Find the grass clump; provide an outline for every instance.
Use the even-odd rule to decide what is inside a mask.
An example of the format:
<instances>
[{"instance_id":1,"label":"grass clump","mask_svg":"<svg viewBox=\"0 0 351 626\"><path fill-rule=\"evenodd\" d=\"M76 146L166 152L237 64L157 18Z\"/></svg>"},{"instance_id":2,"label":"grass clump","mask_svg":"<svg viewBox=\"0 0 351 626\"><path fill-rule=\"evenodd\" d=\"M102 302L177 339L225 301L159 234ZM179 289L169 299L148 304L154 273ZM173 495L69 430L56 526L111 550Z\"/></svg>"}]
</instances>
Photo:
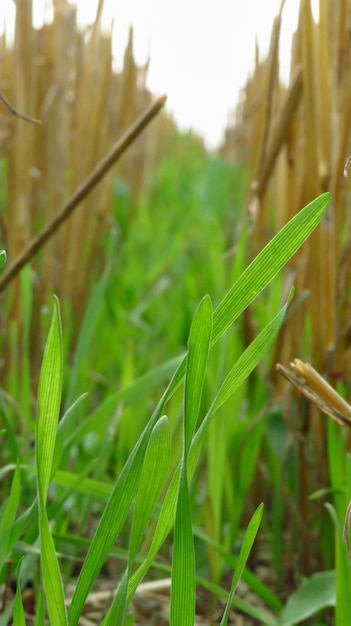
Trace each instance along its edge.
<instances>
[{"instance_id":1,"label":"grass clump","mask_svg":"<svg viewBox=\"0 0 351 626\"><path fill-rule=\"evenodd\" d=\"M2 475L13 475L9 498L2 505L2 521L1 550L4 579L17 575L18 589L30 581L34 585L36 624L43 624L46 612L51 624L79 624L90 591L99 578L109 556L118 555L121 564L114 576L115 595L101 616L100 624L124 624L134 593L149 570L158 566L158 555L173 528L173 553L169 569L171 580L170 624L194 624L196 586L201 580L197 574L194 534L199 534L194 524L194 497L191 486L206 447L210 424L220 419L218 413L252 372L275 339L282 324L292 295L234 362L219 383L212 398L204 397L204 389L211 352L248 306L265 288L318 224L327 208L329 196L324 194L301 210L270 242L240 275L214 310L209 295L202 299L192 319L186 354L174 368L170 381L116 477L109 480L98 471L106 449L93 459L89 454L89 439L96 437L102 445L109 437L109 419L101 426L103 407L84 418L89 427L75 421L75 411L83 399L76 398L59 422L63 375L63 350L59 305L56 299L40 376L35 434L35 456L32 463L23 463L20 449L12 445L13 461L2 469ZM231 592L208 581L207 585L216 596L227 598L221 624L227 624L231 603L268 624L280 623L267 610L254 608L235 598L234 593L241 576L247 576L245 565L262 517L261 505L248 525L239 556L233 560L230 548L221 549L225 562L236 565ZM18 624L23 623L22 596L18 591L13 600L7 604L0 619L1 626L8 623L13 615ZM79 524L90 519L93 531L85 540L87 552L84 557L80 549L82 536ZM174 400L180 412L181 450L177 445L177 427L170 422ZM72 578L77 560L79 564L79 573L71 599L65 599L67 582ZM261 593L270 608L281 605L261 586ZM5 421L7 441L17 441L11 423ZM231 485L234 491L239 487L233 476ZM26 489L27 498L20 497L20 489ZM244 471L252 472L254 468L247 466Z\"/></svg>"}]
</instances>

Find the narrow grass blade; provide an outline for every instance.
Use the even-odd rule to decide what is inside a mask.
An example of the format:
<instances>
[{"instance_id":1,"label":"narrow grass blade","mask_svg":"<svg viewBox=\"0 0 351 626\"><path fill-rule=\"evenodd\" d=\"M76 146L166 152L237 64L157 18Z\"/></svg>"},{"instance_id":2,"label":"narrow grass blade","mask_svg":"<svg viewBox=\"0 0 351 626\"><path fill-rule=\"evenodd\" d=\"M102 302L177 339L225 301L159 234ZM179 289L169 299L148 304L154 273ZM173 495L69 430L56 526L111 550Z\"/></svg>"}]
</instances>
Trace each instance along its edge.
<instances>
[{"instance_id":1,"label":"narrow grass blade","mask_svg":"<svg viewBox=\"0 0 351 626\"><path fill-rule=\"evenodd\" d=\"M20 498L20 470L17 464L14 474L8 499L4 504L1 510L0 527L0 573L1 573L5 558L8 553L11 549L13 544L11 542L13 525L14 525Z\"/></svg>"},{"instance_id":2,"label":"narrow grass blade","mask_svg":"<svg viewBox=\"0 0 351 626\"><path fill-rule=\"evenodd\" d=\"M347 626L350 622L350 614L351 580L351 567L347 547L343 537L341 525L335 508L327 502L326 507L334 524L335 528L336 554L336 599L335 622L336 626Z\"/></svg>"},{"instance_id":3,"label":"narrow grass blade","mask_svg":"<svg viewBox=\"0 0 351 626\"><path fill-rule=\"evenodd\" d=\"M310 203L291 219L264 248L240 276L218 306L214 314L212 343L214 344L232 323L270 282L307 238L317 225L325 212L329 203L330 193L324 193Z\"/></svg>"},{"instance_id":4,"label":"narrow grass blade","mask_svg":"<svg viewBox=\"0 0 351 626\"><path fill-rule=\"evenodd\" d=\"M213 402L209 412L213 415L226 401L243 382L253 370L266 352L275 339L283 322L286 312L294 293L294 289L292 289L286 303L274 318L265 327L238 359L227 375L220 388Z\"/></svg>"},{"instance_id":5,"label":"narrow grass blade","mask_svg":"<svg viewBox=\"0 0 351 626\"><path fill-rule=\"evenodd\" d=\"M122 470L121 474L116 482L101 518L81 570L68 612L69 625L73 626L77 624L88 593L100 570L123 524L132 503L140 478L146 447L153 427L160 418L165 399L164 395L147 426L135 446Z\"/></svg>"},{"instance_id":6,"label":"narrow grass blade","mask_svg":"<svg viewBox=\"0 0 351 626\"><path fill-rule=\"evenodd\" d=\"M136 499L132 526L130 546L130 555L131 561L133 561L139 548L158 496L166 477L169 466L170 456L170 429L167 417L163 416L156 424L151 434L146 451Z\"/></svg>"},{"instance_id":7,"label":"narrow grass blade","mask_svg":"<svg viewBox=\"0 0 351 626\"><path fill-rule=\"evenodd\" d=\"M188 483L188 455L199 412L208 357L212 330L212 304L210 299L207 295L201 302L195 313L189 336L187 366L186 370L183 430L183 449L177 507L175 522L172 567L171 599L170 604L170 626L176 626L180 623L184 626L193 626L195 618L196 585L195 570L195 557L190 499Z\"/></svg>"},{"instance_id":8,"label":"narrow grass blade","mask_svg":"<svg viewBox=\"0 0 351 626\"><path fill-rule=\"evenodd\" d=\"M215 344L228 328L257 296L272 280L304 242L319 223L327 209L330 198L330 193L324 193L307 205L285 225L254 259L233 285L214 312L213 321L213 332L211 345ZM169 392L170 396L177 389L183 379L185 372L185 362L184 360L174 377Z\"/></svg>"},{"instance_id":9,"label":"narrow grass blade","mask_svg":"<svg viewBox=\"0 0 351 626\"><path fill-rule=\"evenodd\" d=\"M232 602L233 607L237 608L241 612L251 617L252 617L252 623L261 625L272 626L277 626L277 619L265 610L255 606L250 602L238 597L234 595ZM198 583L216 597L225 601L228 599L228 592L222 587L213 583L198 577Z\"/></svg>"},{"instance_id":10,"label":"narrow grass blade","mask_svg":"<svg viewBox=\"0 0 351 626\"><path fill-rule=\"evenodd\" d=\"M45 504L51 476L56 436L60 407L62 389L63 369L61 326L58 300L55 297L55 304L53 317L45 350L40 376L38 392L38 404L36 428L36 455L38 488L39 496L43 504Z\"/></svg>"},{"instance_id":11,"label":"narrow grass blade","mask_svg":"<svg viewBox=\"0 0 351 626\"><path fill-rule=\"evenodd\" d=\"M52 470L56 433L59 415L62 387L63 367L61 329L59 305L56 297L53 317L46 346L41 370L38 393L38 405L36 429L36 463L37 469L38 503L42 577L50 623L64 626L67 622L63 586L59 566L51 533L46 508L46 501Z\"/></svg>"},{"instance_id":12,"label":"narrow grass blade","mask_svg":"<svg viewBox=\"0 0 351 626\"><path fill-rule=\"evenodd\" d=\"M170 605L170 626L176 626L180 624L183 626L193 626L195 618L196 581L195 576L195 560L194 545L192 531L191 507L186 472L186 468L183 466L180 479L179 492L174 531L172 570L171 596Z\"/></svg>"},{"instance_id":13,"label":"narrow grass blade","mask_svg":"<svg viewBox=\"0 0 351 626\"><path fill-rule=\"evenodd\" d=\"M249 523L246 530L240 552L237 562L231 588L224 614L222 618L220 626L227 626L229 617L229 612L231 607L234 594L241 578L253 544L255 540L261 521L263 513L263 503L256 510Z\"/></svg>"},{"instance_id":14,"label":"narrow grass blade","mask_svg":"<svg viewBox=\"0 0 351 626\"><path fill-rule=\"evenodd\" d=\"M168 420L164 415L156 424L151 434L145 454L135 505L133 519L129 549L127 569L113 602L101 626L123 626L124 622L129 578L135 558L151 516L158 496L167 474L170 457L170 430Z\"/></svg>"},{"instance_id":15,"label":"narrow grass blade","mask_svg":"<svg viewBox=\"0 0 351 626\"><path fill-rule=\"evenodd\" d=\"M188 346L188 352L185 387L184 425L185 455L186 460L189 448L195 429L199 413L207 363L212 332L212 316L213 318L212 304L209 296L205 296L202 300L194 315L193 321L189 335Z\"/></svg>"},{"instance_id":16,"label":"narrow grass blade","mask_svg":"<svg viewBox=\"0 0 351 626\"><path fill-rule=\"evenodd\" d=\"M13 626L26 626L26 622L22 599L20 579L20 575L21 565L23 561L23 556L19 562L17 567L16 584L16 590L14 606L13 622Z\"/></svg>"}]
</instances>

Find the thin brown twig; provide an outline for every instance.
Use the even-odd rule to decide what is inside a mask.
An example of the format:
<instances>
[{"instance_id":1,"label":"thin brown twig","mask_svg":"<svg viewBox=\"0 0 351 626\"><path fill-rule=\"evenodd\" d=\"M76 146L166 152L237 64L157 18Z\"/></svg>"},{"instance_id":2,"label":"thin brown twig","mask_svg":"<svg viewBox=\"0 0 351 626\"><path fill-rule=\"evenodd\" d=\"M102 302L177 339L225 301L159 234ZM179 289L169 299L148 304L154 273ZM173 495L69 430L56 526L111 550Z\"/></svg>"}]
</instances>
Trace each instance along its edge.
<instances>
[{"instance_id":1,"label":"thin brown twig","mask_svg":"<svg viewBox=\"0 0 351 626\"><path fill-rule=\"evenodd\" d=\"M38 235L31 240L21 254L20 253L0 278L0 294L20 271L44 245L67 219L81 202L100 181L107 172L118 160L136 138L149 123L154 118L164 105L166 101L166 96L162 95L152 104L147 109L115 144L83 182L78 187L66 204L62 207L56 215Z\"/></svg>"},{"instance_id":2,"label":"thin brown twig","mask_svg":"<svg viewBox=\"0 0 351 626\"><path fill-rule=\"evenodd\" d=\"M10 103L0 91L0 99L5 105L10 112L15 116L23 120L36 124L42 124L42 121L38 119L27 116L17 111Z\"/></svg>"}]
</instances>

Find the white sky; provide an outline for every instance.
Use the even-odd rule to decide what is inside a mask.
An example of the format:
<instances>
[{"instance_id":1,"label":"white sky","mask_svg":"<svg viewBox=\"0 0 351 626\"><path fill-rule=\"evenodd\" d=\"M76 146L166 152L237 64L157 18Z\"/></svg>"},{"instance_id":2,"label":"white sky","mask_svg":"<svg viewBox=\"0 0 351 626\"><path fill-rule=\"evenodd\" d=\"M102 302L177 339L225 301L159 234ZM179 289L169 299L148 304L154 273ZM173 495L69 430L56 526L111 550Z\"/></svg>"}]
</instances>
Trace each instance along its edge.
<instances>
[{"instance_id":1,"label":"white sky","mask_svg":"<svg viewBox=\"0 0 351 626\"><path fill-rule=\"evenodd\" d=\"M274 16L278 13L281 0L105 0L105 20L107 25L114 18L113 37L116 66L120 68L130 23L134 25L134 47L137 62L142 63L150 56L148 87L157 95L164 93L168 95L167 105L182 128L192 128L204 136L209 146L214 146L219 142L227 120L228 112L235 106L240 88L244 85L254 66L255 39L257 38L262 55L268 51L269 40ZM296 29L299 0L285 0L281 38L281 72L286 79L289 72L289 55L292 32ZM98 0L69 0L78 5L78 20L85 23L94 20ZM47 9L45 15L50 15L51 0L33 0L36 23ZM14 10L13 0L2 0L0 11L9 18Z\"/></svg>"}]
</instances>

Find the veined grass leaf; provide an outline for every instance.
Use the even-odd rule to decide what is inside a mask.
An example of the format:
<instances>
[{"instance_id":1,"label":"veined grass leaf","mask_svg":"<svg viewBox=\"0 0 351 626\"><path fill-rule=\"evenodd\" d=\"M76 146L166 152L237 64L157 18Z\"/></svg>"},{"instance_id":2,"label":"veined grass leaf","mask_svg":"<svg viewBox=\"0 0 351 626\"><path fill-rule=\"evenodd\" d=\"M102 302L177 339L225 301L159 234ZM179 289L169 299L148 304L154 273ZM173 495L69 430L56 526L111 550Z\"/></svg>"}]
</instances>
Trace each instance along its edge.
<instances>
[{"instance_id":1,"label":"veined grass leaf","mask_svg":"<svg viewBox=\"0 0 351 626\"><path fill-rule=\"evenodd\" d=\"M156 424L151 434L146 451L138 488L136 499L131 533L130 550L130 555L131 561L133 561L139 548L158 496L167 474L170 458L170 429L167 417L163 416Z\"/></svg>"},{"instance_id":2,"label":"veined grass leaf","mask_svg":"<svg viewBox=\"0 0 351 626\"><path fill-rule=\"evenodd\" d=\"M218 340L247 307L269 283L295 253L316 227L322 218L329 204L330 194L324 193L303 208L283 227L255 258L236 281L215 310L213 317L213 331L211 345L212 347ZM173 394L183 380L185 369L185 359L173 379L172 384L169 390L169 395Z\"/></svg>"},{"instance_id":3,"label":"veined grass leaf","mask_svg":"<svg viewBox=\"0 0 351 626\"><path fill-rule=\"evenodd\" d=\"M186 468L183 464L181 471L177 506L174 531L172 569L171 595L170 602L170 626L176 626L181 623L184 626L193 626L195 615L196 584L195 573L195 558L192 528L191 506L186 472Z\"/></svg>"},{"instance_id":4,"label":"veined grass leaf","mask_svg":"<svg viewBox=\"0 0 351 626\"><path fill-rule=\"evenodd\" d=\"M212 344L216 342L226 330L269 283L302 244L318 224L326 210L330 199L330 193L324 193L310 203L295 215L273 238L263 249L240 276L218 306L214 314Z\"/></svg>"},{"instance_id":5,"label":"veined grass leaf","mask_svg":"<svg viewBox=\"0 0 351 626\"><path fill-rule=\"evenodd\" d=\"M245 532L236 566L231 588L224 614L222 618L220 626L227 626L228 623L229 613L231 607L234 594L241 578L253 544L255 540L261 521L263 513L263 503L256 510L249 523Z\"/></svg>"},{"instance_id":6,"label":"veined grass leaf","mask_svg":"<svg viewBox=\"0 0 351 626\"><path fill-rule=\"evenodd\" d=\"M134 511L130 540L127 569L111 606L101 626L123 626L124 622L129 578L132 567L158 496L167 474L170 457L170 430L167 417L163 416L156 424L151 434L146 450L137 493Z\"/></svg>"},{"instance_id":7,"label":"veined grass leaf","mask_svg":"<svg viewBox=\"0 0 351 626\"><path fill-rule=\"evenodd\" d=\"M42 575L50 623L64 626L67 622L63 586L54 544L50 530L46 507L47 494L52 470L56 433L59 415L62 389L63 367L61 328L58 298L55 298L54 312L46 346L40 376L38 394L38 404L36 430L36 456L38 497L39 531L41 551L41 561Z\"/></svg>"},{"instance_id":8,"label":"veined grass leaf","mask_svg":"<svg viewBox=\"0 0 351 626\"><path fill-rule=\"evenodd\" d=\"M36 457L38 488L38 492L43 504L45 504L51 476L56 436L61 400L63 372L61 326L58 301L56 297L53 317L45 350L40 376L38 392L38 403L36 429Z\"/></svg>"},{"instance_id":9,"label":"veined grass leaf","mask_svg":"<svg viewBox=\"0 0 351 626\"><path fill-rule=\"evenodd\" d=\"M189 336L184 396L183 441L183 453L181 465L179 489L174 532L170 610L170 624L176 626L180 624L187 626L193 626L195 617L196 584L195 571L195 557L191 510L188 482L188 455L199 412L208 357L212 328L212 304L210 299L207 295L201 302L194 316Z\"/></svg>"}]
</instances>

